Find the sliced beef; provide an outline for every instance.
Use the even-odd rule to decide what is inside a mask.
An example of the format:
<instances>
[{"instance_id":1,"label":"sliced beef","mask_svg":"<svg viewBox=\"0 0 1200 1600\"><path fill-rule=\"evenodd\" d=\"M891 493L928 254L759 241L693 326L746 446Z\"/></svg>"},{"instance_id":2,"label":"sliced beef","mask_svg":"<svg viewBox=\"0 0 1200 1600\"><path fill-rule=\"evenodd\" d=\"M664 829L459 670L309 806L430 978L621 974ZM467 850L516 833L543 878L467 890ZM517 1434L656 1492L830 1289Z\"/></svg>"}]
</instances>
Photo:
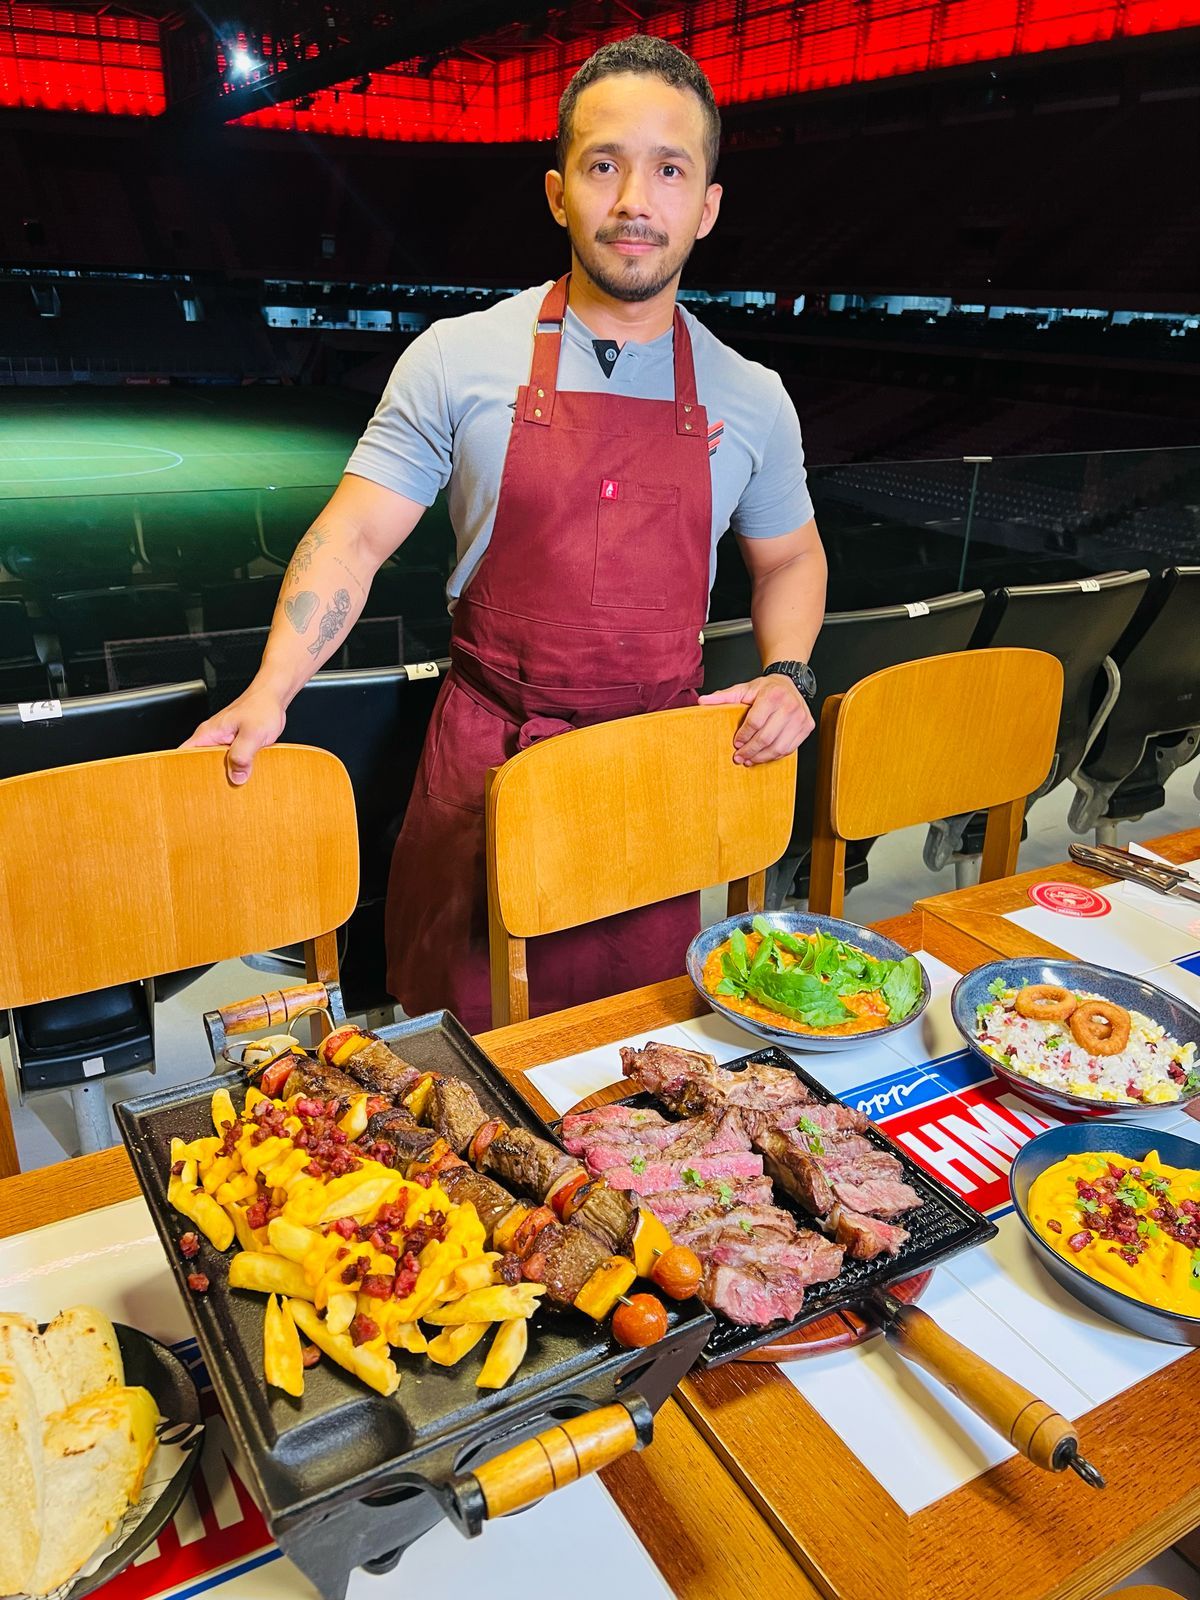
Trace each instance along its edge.
<instances>
[{"instance_id":1,"label":"sliced beef","mask_svg":"<svg viewBox=\"0 0 1200 1600\"><path fill-rule=\"evenodd\" d=\"M791 1273L767 1272L752 1266L736 1267L712 1261L708 1264L700 1289L701 1296L710 1306L739 1324L761 1326L782 1320L791 1321L798 1315L803 1305L805 1285L799 1276Z\"/></svg>"},{"instance_id":2,"label":"sliced beef","mask_svg":"<svg viewBox=\"0 0 1200 1600\"><path fill-rule=\"evenodd\" d=\"M581 1155L583 1145L598 1137L618 1137L632 1131L640 1135L649 1135L652 1129L667 1130L665 1142L669 1142L673 1126L656 1111L648 1108L634 1108L619 1103L584 1112L576 1113L563 1118L560 1130L564 1145L572 1154Z\"/></svg>"},{"instance_id":3,"label":"sliced beef","mask_svg":"<svg viewBox=\"0 0 1200 1600\"><path fill-rule=\"evenodd\" d=\"M518 1127L504 1130L491 1141L483 1159L484 1170L493 1173L509 1187L542 1200L556 1181L580 1165L577 1160L538 1136ZM619 1183L617 1187L630 1187Z\"/></svg>"},{"instance_id":4,"label":"sliced beef","mask_svg":"<svg viewBox=\"0 0 1200 1600\"><path fill-rule=\"evenodd\" d=\"M710 1206L683 1218L673 1229L674 1242L687 1245L699 1254L706 1252L731 1228L765 1239L772 1232L788 1240L797 1233L795 1219L788 1213L771 1205L736 1205L730 1209Z\"/></svg>"},{"instance_id":5,"label":"sliced beef","mask_svg":"<svg viewBox=\"0 0 1200 1600\"><path fill-rule=\"evenodd\" d=\"M782 1189L815 1216L824 1217L834 1202L834 1194L818 1159L809 1153L804 1145L775 1130L768 1130L757 1135L756 1144L762 1154L766 1172Z\"/></svg>"},{"instance_id":6,"label":"sliced beef","mask_svg":"<svg viewBox=\"0 0 1200 1600\"><path fill-rule=\"evenodd\" d=\"M363 1087L377 1092L396 1102L410 1092L423 1073L398 1056L381 1040L372 1039L370 1043L357 1050L346 1063L345 1071Z\"/></svg>"},{"instance_id":7,"label":"sliced beef","mask_svg":"<svg viewBox=\"0 0 1200 1600\"><path fill-rule=\"evenodd\" d=\"M751 1141L739 1113L735 1109L709 1114L676 1125L677 1138L661 1150L659 1158L665 1160L681 1160L693 1154L710 1155L751 1150Z\"/></svg>"},{"instance_id":8,"label":"sliced beef","mask_svg":"<svg viewBox=\"0 0 1200 1600\"><path fill-rule=\"evenodd\" d=\"M802 1118L813 1126L822 1134L834 1134L844 1131L861 1133L869 1124L869 1119L857 1109L841 1104L824 1104L810 1102L793 1104L774 1121L774 1126L782 1131L795 1127Z\"/></svg>"},{"instance_id":9,"label":"sliced beef","mask_svg":"<svg viewBox=\"0 0 1200 1600\"><path fill-rule=\"evenodd\" d=\"M751 1266L771 1276L793 1274L807 1286L836 1277L842 1265L844 1251L842 1245L807 1230L798 1230L793 1239L785 1239L772 1232L761 1238L740 1231L724 1235L711 1249L711 1259L720 1264L739 1267Z\"/></svg>"},{"instance_id":10,"label":"sliced beef","mask_svg":"<svg viewBox=\"0 0 1200 1600\"><path fill-rule=\"evenodd\" d=\"M472 1137L487 1119L487 1115L478 1098L468 1084L456 1078L442 1077L435 1083L429 1099L427 1115L428 1122L459 1156L464 1155Z\"/></svg>"},{"instance_id":11,"label":"sliced beef","mask_svg":"<svg viewBox=\"0 0 1200 1600\"><path fill-rule=\"evenodd\" d=\"M470 1166L461 1164L438 1173L438 1182L449 1198L458 1205L469 1202L473 1205L489 1241L496 1225L515 1205L513 1196L490 1178L474 1171Z\"/></svg>"},{"instance_id":12,"label":"sliced beef","mask_svg":"<svg viewBox=\"0 0 1200 1600\"><path fill-rule=\"evenodd\" d=\"M889 1220L921 1205L920 1196L906 1183L893 1177L873 1177L866 1174L861 1182L852 1182L849 1177L835 1176L830 1184L838 1202L854 1211Z\"/></svg>"},{"instance_id":13,"label":"sliced beef","mask_svg":"<svg viewBox=\"0 0 1200 1600\"><path fill-rule=\"evenodd\" d=\"M674 1235L688 1218L715 1206L727 1211L739 1205L752 1206L770 1206L773 1199L772 1184L766 1176L731 1181L717 1180L706 1181L697 1186L651 1194L643 1197L647 1205Z\"/></svg>"},{"instance_id":14,"label":"sliced beef","mask_svg":"<svg viewBox=\"0 0 1200 1600\"><path fill-rule=\"evenodd\" d=\"M298 1060L296 1068L292 1071L277 1098L286 1099L298 1094L320 1099L346 1101L364 1092L363 1085L339 1069L314 1060Z\"/></svg>"},{"instance_id":15,"label":"sliced beef","mask_svg":"<svg viewBox=\"0 0 1200 1600\"><path fill-rule=\"evenodd\" d=\"M847 1254L855 1259L872 1259L882 1253L897 1254L910 1235L901 1227L852 1210L839 1204L830 1213L829 1222L834 1226L836 1240L844 1246Z\"/></svg>"},{"instance_id":16,"label":"sliced beef","mask_svg":"<svg viewBox=\"0 0 1200 1600\"><path fill-rule=\"evenodd\" d=\"M621 1047L622 1070L624 1074L670 1109L685 1115L700 1113L720 1103L721 1096L715 1059L706 1054L656 1042L649 1042L640 1050Z\"/></svg>"},{"instance_id":17,"label":"sliced beef","mask_svg":"<svg viewBox=\"0 0 1200 1600\"><path fill-rule=\"evenodd\" d=\"M605 1175L611 1185L648 1195L689 1185L697 1186L709 1180L730 1182L760 1176L763 1169L762 1156L747 1152L731 1152L709 1157L696 1156L682 1162L640 1161L638 1166L630 1165L609 1170ZM685 1172L693 1176L684 1177Z\"/></svg>"}]
</instances>

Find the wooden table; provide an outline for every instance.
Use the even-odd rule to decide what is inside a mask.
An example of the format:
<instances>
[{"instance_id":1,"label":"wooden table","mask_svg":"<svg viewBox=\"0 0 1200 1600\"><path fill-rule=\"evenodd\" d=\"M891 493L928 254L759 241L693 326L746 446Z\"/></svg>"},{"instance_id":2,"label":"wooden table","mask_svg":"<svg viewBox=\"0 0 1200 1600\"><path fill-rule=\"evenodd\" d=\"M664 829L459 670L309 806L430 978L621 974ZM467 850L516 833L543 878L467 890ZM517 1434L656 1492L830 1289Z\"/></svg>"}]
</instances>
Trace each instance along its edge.
<instances>
[{"instance_id":1,"label":"wooden table","mask_svg":"<svg viewBox=\"0 0 1200 1600\"><path fill-rule=\"evenodd\" d=\"M1088 1415L1087 1444L1121 1490L1097 1495L1069 1474L1053 1478L1015 1457L912 1516L906 1515L774 1365L734 1364L688 1378L659 1414L653 1448L606 1471L604 1481L676 1594L697 1599L815 1600L821 1593L842 1600L1091 1600L1200 1521L1200 1461L1193 1418L1200 1416L1200 1355L1183 1360ZM638 1033L703 1015L705 1008L682 978L483 1035L479 1041L513 1084L544 1114L552 1111L525 1077L528 1068ZM139 1191L123 1149L115 1149L0 1182L0 1236L127 1198ZM911 948L922 948L963 970L988 957L987 949L947 921L918 911L879 927Z\"/></svg>"}]
</instances>

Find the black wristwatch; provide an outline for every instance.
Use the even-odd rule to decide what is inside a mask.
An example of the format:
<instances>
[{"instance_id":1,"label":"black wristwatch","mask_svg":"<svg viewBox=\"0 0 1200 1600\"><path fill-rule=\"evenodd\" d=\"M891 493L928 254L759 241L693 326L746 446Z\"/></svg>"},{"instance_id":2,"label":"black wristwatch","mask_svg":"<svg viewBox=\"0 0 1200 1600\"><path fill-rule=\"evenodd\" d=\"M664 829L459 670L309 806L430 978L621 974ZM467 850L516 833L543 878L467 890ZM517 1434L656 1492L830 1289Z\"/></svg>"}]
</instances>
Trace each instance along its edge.
<instances>
[{"instance_id":1,"label":"black wristwatch","mask_svg":"<svg viewBox=\"0 0 1200 1600\"><path fill-rule=\"evenodd\" d=\"M815 698L817 686L815 676L810 666L805 661L791 660L780 660L767 665L763 670L763 675L780 674L789 678L807 703L811 705Z\"/></svg>"}]
</instances>

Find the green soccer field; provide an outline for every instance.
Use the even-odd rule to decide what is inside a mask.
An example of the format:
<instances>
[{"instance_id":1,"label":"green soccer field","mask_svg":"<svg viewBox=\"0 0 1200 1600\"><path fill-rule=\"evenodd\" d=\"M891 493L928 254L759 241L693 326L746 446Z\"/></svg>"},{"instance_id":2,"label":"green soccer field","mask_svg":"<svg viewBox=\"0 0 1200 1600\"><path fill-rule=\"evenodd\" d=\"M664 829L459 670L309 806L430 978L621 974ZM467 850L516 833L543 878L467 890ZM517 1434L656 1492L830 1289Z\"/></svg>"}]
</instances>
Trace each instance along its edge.
<instances>
[{"instance_id":1,"label":"green soccer field","mask_svg":"<svg viewBox=\"0 0 1200 1600\"><path fill-rule=\"evenodd\" d=\"M13 499L168 494L203 491L335 484L371 407L367 400L308 389L257 387L241 389L78 389L8 391L0 412L0 498Z\"/></svg>"}]
</instances>

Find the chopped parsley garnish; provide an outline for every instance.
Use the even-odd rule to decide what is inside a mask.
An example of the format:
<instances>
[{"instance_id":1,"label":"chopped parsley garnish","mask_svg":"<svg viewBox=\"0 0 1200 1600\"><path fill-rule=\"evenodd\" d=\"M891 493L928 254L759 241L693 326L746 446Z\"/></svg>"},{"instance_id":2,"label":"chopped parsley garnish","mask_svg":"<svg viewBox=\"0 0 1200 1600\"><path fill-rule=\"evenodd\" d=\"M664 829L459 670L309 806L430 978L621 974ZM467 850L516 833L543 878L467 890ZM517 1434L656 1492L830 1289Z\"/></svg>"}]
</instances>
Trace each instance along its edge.
<instances>
[{"instance_id":1,"label":"chopped parsley garnish","mask_svg":"<svg viewBox=\"0 0 1200 1600\"><path fill-rule=\"evenodd\" d=\"M746 1218L740 1218L738 1225L745 1233L750 1234L753 1232L753 1224Z\"/></svg>"},{"instance_id":2,"label":"chopped parsley garnish","mask_svg":"<svg viewBox=\"0 0 1200 1600\"><path fill-rule=\"evenodd\" d=\"M641 1154L631 1160L630 1165L632 1171L639 1176L644 1172L647 1164L646 1157Z\"/></svg>"},{"instance_id":3,"label":"chopped parsley garnish","mask_svg":"<svg viewBox=\"0 0 1200 1600\"><path fill-rule=\"evenodd\" d=\"M1099 1209L1098 1202L1088 1199L1084 1199L1079 1202L1080 1209L1086 1214L1093 1214Z\"/></svg>"},{"instance_id":4,"label":"chopped parsley garnish","mask_svg":"<svg viewBox=\"0 0 1200 1600\"><path fill-rule=\"evenodd\" d=\"M1008 986L1002 978L997 977L988 986L988 993L1001 1000L1007 991Z\"/></svg>"},{"instance_id":5,"label":"chopped parsley garnish","mask_svg":"<svg viewBox=\"0 0 1200 1600\"><path fill-rule=\"evenodd\" d=\"M1139 1235L1146 1239L1157 1237L1160 1231L1158 1224L1153 1221L1146 1219L1140 1219L1137 1224L1137 1231Z\"/></svg>"},{"instance_id":6,"label":"chopped parsley garnish","mask_svg":"<svg viewBox=\"0 0 1200 1600\"><path fill-rule=\"evenodd\" d=\"M1061 1047L1064 1043L1062 1036L1055 1036L1045 1039L1045 1048L1049 1050L1055 1050Z\"/></svg>"},{"instance_id":7,"label":"chopped parsley garnish","mask_svg":"<svg viewBox=\"0 0 1200 1600\"><path fill-rule=\"evenodd\" d=\"M1200 1248L1193 1252L1191 1263L1190 1284L1190 1289L1200 1292Z\"/></svg>"},{"instance_id":8,"label":"chopped parsley garnish","mask_svg":"<svg viewBox=\"0 0 1200 1600\"><path fill-rule=\"evenodd\" d=\"M1146 1187L1156 1195L1166 1195L1169 1191L1169 1182L1163 1175L1144 1171L1142 1175L1142 1181Z\"/></svg>"},{"instance_id":9,"label":"chopped parsley garnish","mask_svg":"<svg viewBox=\"0 0 1200 1600\"><path fill-rule=\"evenodd\" d=\"M703 1181L697 1170L690 1167L682 1169L681 1175L685 1184L696 1187L701 1186Z\"/></svg>"},{"instance_id":10,"label":"chopped parsley garnish","mask_svg":"<svg viewBox=\"0 0 1200 1600\"><path fill-rule=\"evenodd\" d=\"M1127 1179L1115 1190L1115 1198L1128 1206L1135 1208L1143 1208L1149 1204L1149 1196L1138 1190L1133 1183Z\"/></svg>"},{"instance_id":11,"label":"chopped parsley garnish","mask_svg":"<svg viewBox=\"0 0 1200 1600\"><path fill-rule=\"evenodd\" d=\"M733 1192L732 1187L727 1183L722 1181L718 1183L718 1198L720 1203L724 1206L729 1206L733 1199Z\"/></svg>"},{"instance_id":12,"label":"chopped parsley garnish","mask_svg":"<svg viewBox=\"0 0 1200 1600\"><path fill-rule=\"evenodd\" d=\"M798 1123L798 1127L807 1137L810 1151L817 1156L824 1155L825 1147L820 1135L820 1128L807 1117L801 1116Z\"/></svg>"},{"instance_id":13,"label":"chopped parsley garnish","mask_svg":"<svg viewBox=\"0 0 1200 1600\"><path fill-rule=\"evenodd\" d=\"M1200 1087L1200 1071L1192 1070L1188 1074L1184 1081L1184 1090L1189 1093Z\"/></svg>"}]
</instances>

